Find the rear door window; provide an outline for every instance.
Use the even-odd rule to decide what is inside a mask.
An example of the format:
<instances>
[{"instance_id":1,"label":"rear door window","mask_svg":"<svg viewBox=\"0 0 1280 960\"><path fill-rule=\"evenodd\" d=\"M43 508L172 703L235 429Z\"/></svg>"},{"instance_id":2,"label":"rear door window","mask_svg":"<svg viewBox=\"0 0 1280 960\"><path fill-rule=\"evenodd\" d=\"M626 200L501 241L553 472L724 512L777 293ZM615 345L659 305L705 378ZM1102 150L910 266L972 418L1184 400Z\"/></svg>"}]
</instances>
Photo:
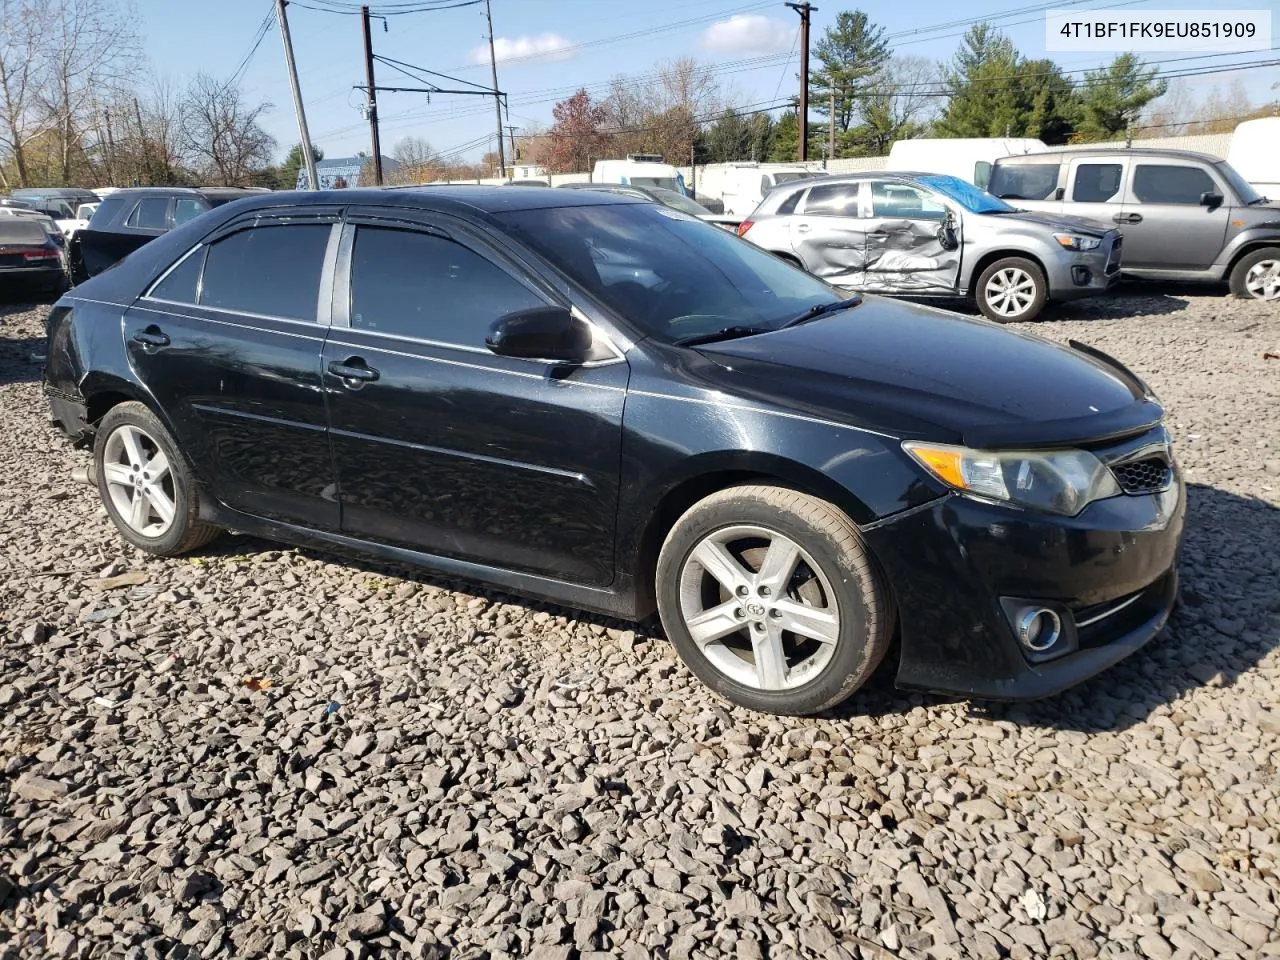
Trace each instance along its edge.
<instances>
[{"instance_id":1,"label":"rear door window","mask_svg":"<svg viewBox=\"0 0 1280 960\"><path fill-rule=\"evenodd\" d=\"M1057 188L1060 165L1051 163L997 163L993 169L987 189L992 194L1003 199L1016 200L1043 200L1051 198Z\"/></svg>"},{"instance_id":2,"label":"rear door window","mask_svg":"<svg viewBox=\"0 0 1280 960\"><path fill-rule=\"evenodd\" d=\"M330 224L285 224L258 226L231 234L210 246L205 264L199 303L204 307L312 322L316 320L320 280L325 252L332 228Z\"/></svg>"},{"instance_id":3,"label":"rear door window","mask_svg":"<svg viewBox=\"0 0 1280 960\"><path fill-rule=\"evenodd\" d=\"M101 202L95 211L89 225L90 229L101 229L111 222L116 215L125 206L126 200L119 198L107 198Z\"/></svg>"},{"instance_id":4,"label":"rear door window","mask_svg":"<svg viewBox=\"0 0 1280 960\"><path fill-rule=\"evenodd\" d=\"M175 200L173 215L173 222L175 227L195 218L208 209L204 201L193 198L183 197Z\"/></svg>"},{"instance_id":5,"label":"rear door window","mask_svg":"<svg viewBox=\"0 0 1280 960\"><path fill-rule=\"evenodd\" d=\"M807 196L803 212L807 215L845 217L854 217L858 216L857 183L852 183L822 185L811 188Z\"/></svg>"},{"instance_id":6,"label":"rear door window","mask_svg":"<svg viewBox=\"0 0 1280 960\"><path fill-rule=\"evenodd\" d=\"M1216 183L1208 173L1198 167L1175 165L1141 164L1135 166L1132 190L1134 196L1139 202L1173 204L1199 205L1202 193L1219 193Z\"/></svg>"},{"instance_id":7,"label":"rear door window","mask_svg":"<svg viewBox=\"0 0 1280 960\"><path fill-rule=\"evenodd\" d=\"M1072 202L1095 203L1120 202L1120 195L1123 177L1123 167L1122 163L1099 162L1095 163L1081 163L1076 166L1071 191Z\"/></svg>"},{"instance_id":8,"label":"rear door window","mask_svg":"<svg viewBox=\"0 0 1280 960\"><path fill-rule=\"evenodd\" d=\"M167 229L169 200L167 197L143 197L136 205L126 221L126 226L142 229Z\"/></svg>"}]
</instances>

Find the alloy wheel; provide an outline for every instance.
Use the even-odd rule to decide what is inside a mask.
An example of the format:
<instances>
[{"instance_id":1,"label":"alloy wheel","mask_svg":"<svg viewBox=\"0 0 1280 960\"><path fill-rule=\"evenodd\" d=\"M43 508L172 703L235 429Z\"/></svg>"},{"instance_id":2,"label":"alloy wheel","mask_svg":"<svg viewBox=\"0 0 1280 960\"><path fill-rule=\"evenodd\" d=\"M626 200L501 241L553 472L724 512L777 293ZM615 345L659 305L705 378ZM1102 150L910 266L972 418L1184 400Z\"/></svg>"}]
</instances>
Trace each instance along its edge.
<instances>
[{"instance_id":1,"label":"alloy wheel","mask_svg":"<svg viewBox=\"0 0 1280 960\"><path fill-rule=\"evenodd\" d=\"M1026 271L1016 267L1006 267L993 274L988 281L984 292L987 301L994 312L1006 317L1016 317L1026 312L1035 300L1036 295L1035 280Z\"/></svg>"},{"instance_id":2,"label":"alloy wheel","mask_svg":"<svg viewBox=\"0 0 1280 960\"><path fill-rule=\"evenodd\" d=\"M160 538L166 533L174 521L176 513L176 490L169 462L156 440L138 426L123 424L107 437L103 454L103 473L109 497L117 514L130 529L143 537Z\"/></svg>"},{"instance_id":3,"label":"alloy wheel","mask_svg":"<svg viewBox=\"0 0 1280 960\"><path fill-rule=\"evenodd\" d=\"M801 686L820 674L833 657L840 634L840 613L830 582L809 554L796 542L778 532L754 525L739 525L718 530L699 541L690 552L681 569L679 589L680 612L690 636L708 662L727 678L760 691L780 691Z\"/></svg>"},{"instance_id":4,"label":"alloy wheel","mask_svg":"<svg viewBox=\"0 0 1280 960\"><path fill-rule=\"evenodd\" d=\"M1273 260L1269 259L1260 261L1252 266L1246 274L1244 286L1249 295L1257 299L1264 300L1280 299L1280 260Z\"/></svg>"}]
</instances>

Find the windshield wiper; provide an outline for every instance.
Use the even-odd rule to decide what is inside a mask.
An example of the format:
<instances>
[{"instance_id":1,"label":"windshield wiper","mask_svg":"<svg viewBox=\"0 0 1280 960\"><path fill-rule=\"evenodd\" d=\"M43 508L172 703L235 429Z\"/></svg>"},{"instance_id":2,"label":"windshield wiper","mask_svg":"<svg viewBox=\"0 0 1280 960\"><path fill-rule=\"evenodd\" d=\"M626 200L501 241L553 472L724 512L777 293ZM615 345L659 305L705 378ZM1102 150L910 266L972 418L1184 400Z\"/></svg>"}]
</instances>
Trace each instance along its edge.
<instances>
[{"instance_id":1,"label":"windshield wiper","mask_svg":"<svg viewBox=\"0 0 1280 960\"><path fill-rule=\"evenodd\" d=\"M774 329L769 327L747 326L736 325L722 328L712 332L684 337L673 341L674 346L686 347L766 333Z\"/></svg>"},{"instance_id":2,"label":"windshield wiper","mask_svg":"<svg viewBox=\"0 0 1280 960\"><path fill-rule=\"evenodd\" d=\"M861 296L855 296L847 299L814 306L803 313L789 319L775 329L785 329L809 322L825 315L856 306L862 302Z\"/></svg>"}]
</instances>

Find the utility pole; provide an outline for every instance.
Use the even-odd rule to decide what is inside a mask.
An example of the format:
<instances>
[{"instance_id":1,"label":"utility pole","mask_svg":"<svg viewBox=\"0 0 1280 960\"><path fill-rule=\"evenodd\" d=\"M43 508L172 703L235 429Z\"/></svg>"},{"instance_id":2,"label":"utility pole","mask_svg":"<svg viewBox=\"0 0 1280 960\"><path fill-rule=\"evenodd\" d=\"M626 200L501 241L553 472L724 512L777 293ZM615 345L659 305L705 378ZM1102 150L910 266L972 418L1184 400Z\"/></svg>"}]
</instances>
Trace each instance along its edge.
<instances>
[{"instance_id":1,"label":"utility pole","mask_svg":"<svg viewBox=\"0 0 1280 960\"><path fill-rule=\"evenodd\" d=\"M303 105L286 13L287 0L276 0L276 15L281 34L294 102L304 164L308 175L309 189L315 190L319 189L319 184L314 157Z\"/></svg>"},{"instance_id":2,"label":"utility pole","mask_svg":"<svg viewBox=\"0 0 1280 960\"><path fill-rule=\"evenodd\" d=\"M370 125L372 156L375 184L379 186L383 185L383 174L378 121L370 20L370 11L368 6L361 6L367 85L367 112Z\"/></svg>"},{"instance_id":3,"label":"utility pole","mask_svg":"<svg viewBox=\"0 0 1280 960\"><path fill-rule=\"evenodd\" d=\"M835 116L836 104L834 86L830 92L829 111L829 140L827 157L829 161L834 159L835 149Z\"/></svg>"},{"instance_id":4,"label":"utility pole","mask_svg":"<svg viewBox=\"0 0 1280 960\"><path fill-rule=\"evenodd\" d=\"M799 134L799 159L803 162L808 160L808 99L809 77L809 42L811 13L818 9L807 2L787 2L787 6L797 11L801 19L800 36L800 92L798 118Z\"/></svg>"},{"instance_id":5,"label":"utility pole","mask_svg":"<svg viewBox=\"0 0 1280 960\"><path fill-rule=\"evenodd\" d=\"M503 144L503 130L501 100L499 92L496 68L496 59L490 0L485 0L485 5L491 65L492 87L495 100L495 115L497 127L497 147L500 177L505 179L507 175Z\"/></svg>"},{"instance_id":6,"label":"utility pole","mask_svg":"<svg viewBox=\"0 0 1280 960\"><path fill-rule=\"evenodd\" d=\"M516 145L515 132L519 128L513 125L507 125L505 128L508 132L510 140L510 157L513 167L518 158Z\"/></svg>"}]
</instances>

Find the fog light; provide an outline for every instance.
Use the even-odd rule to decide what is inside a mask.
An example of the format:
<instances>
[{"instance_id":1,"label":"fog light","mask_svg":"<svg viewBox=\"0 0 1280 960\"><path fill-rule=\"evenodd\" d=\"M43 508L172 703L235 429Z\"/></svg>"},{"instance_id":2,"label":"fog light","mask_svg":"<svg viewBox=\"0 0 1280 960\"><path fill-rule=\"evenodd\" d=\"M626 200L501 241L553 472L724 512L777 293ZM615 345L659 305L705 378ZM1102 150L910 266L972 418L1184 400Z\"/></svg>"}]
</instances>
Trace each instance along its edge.
<instances>
[{"instance_id":1,"label":"fog light","mask_svg":"<svg viewBox=\"0 0 1280 960\"><path fill-rule=\"evenodd\" d=\"M1059 615L1051 609L1042 607L1029 607L1020 612L1015 621L1015 629L1020 643L1028 650L1034 653L1045 653L1055 645L1062 635L1062 625Z\"/></svg>"},{"instance_id":2,"label":"fog light","mask_svg":"<svg viewBox=\"0 0 1280 960\"><path fill-rule=\"evenodd\" d=\"M1087 267L1081 266L1071 266L1073 282L1078 286L1087 286L1091 283L1092 277L1091 271Z\"/></svg>"}]
</instances>

